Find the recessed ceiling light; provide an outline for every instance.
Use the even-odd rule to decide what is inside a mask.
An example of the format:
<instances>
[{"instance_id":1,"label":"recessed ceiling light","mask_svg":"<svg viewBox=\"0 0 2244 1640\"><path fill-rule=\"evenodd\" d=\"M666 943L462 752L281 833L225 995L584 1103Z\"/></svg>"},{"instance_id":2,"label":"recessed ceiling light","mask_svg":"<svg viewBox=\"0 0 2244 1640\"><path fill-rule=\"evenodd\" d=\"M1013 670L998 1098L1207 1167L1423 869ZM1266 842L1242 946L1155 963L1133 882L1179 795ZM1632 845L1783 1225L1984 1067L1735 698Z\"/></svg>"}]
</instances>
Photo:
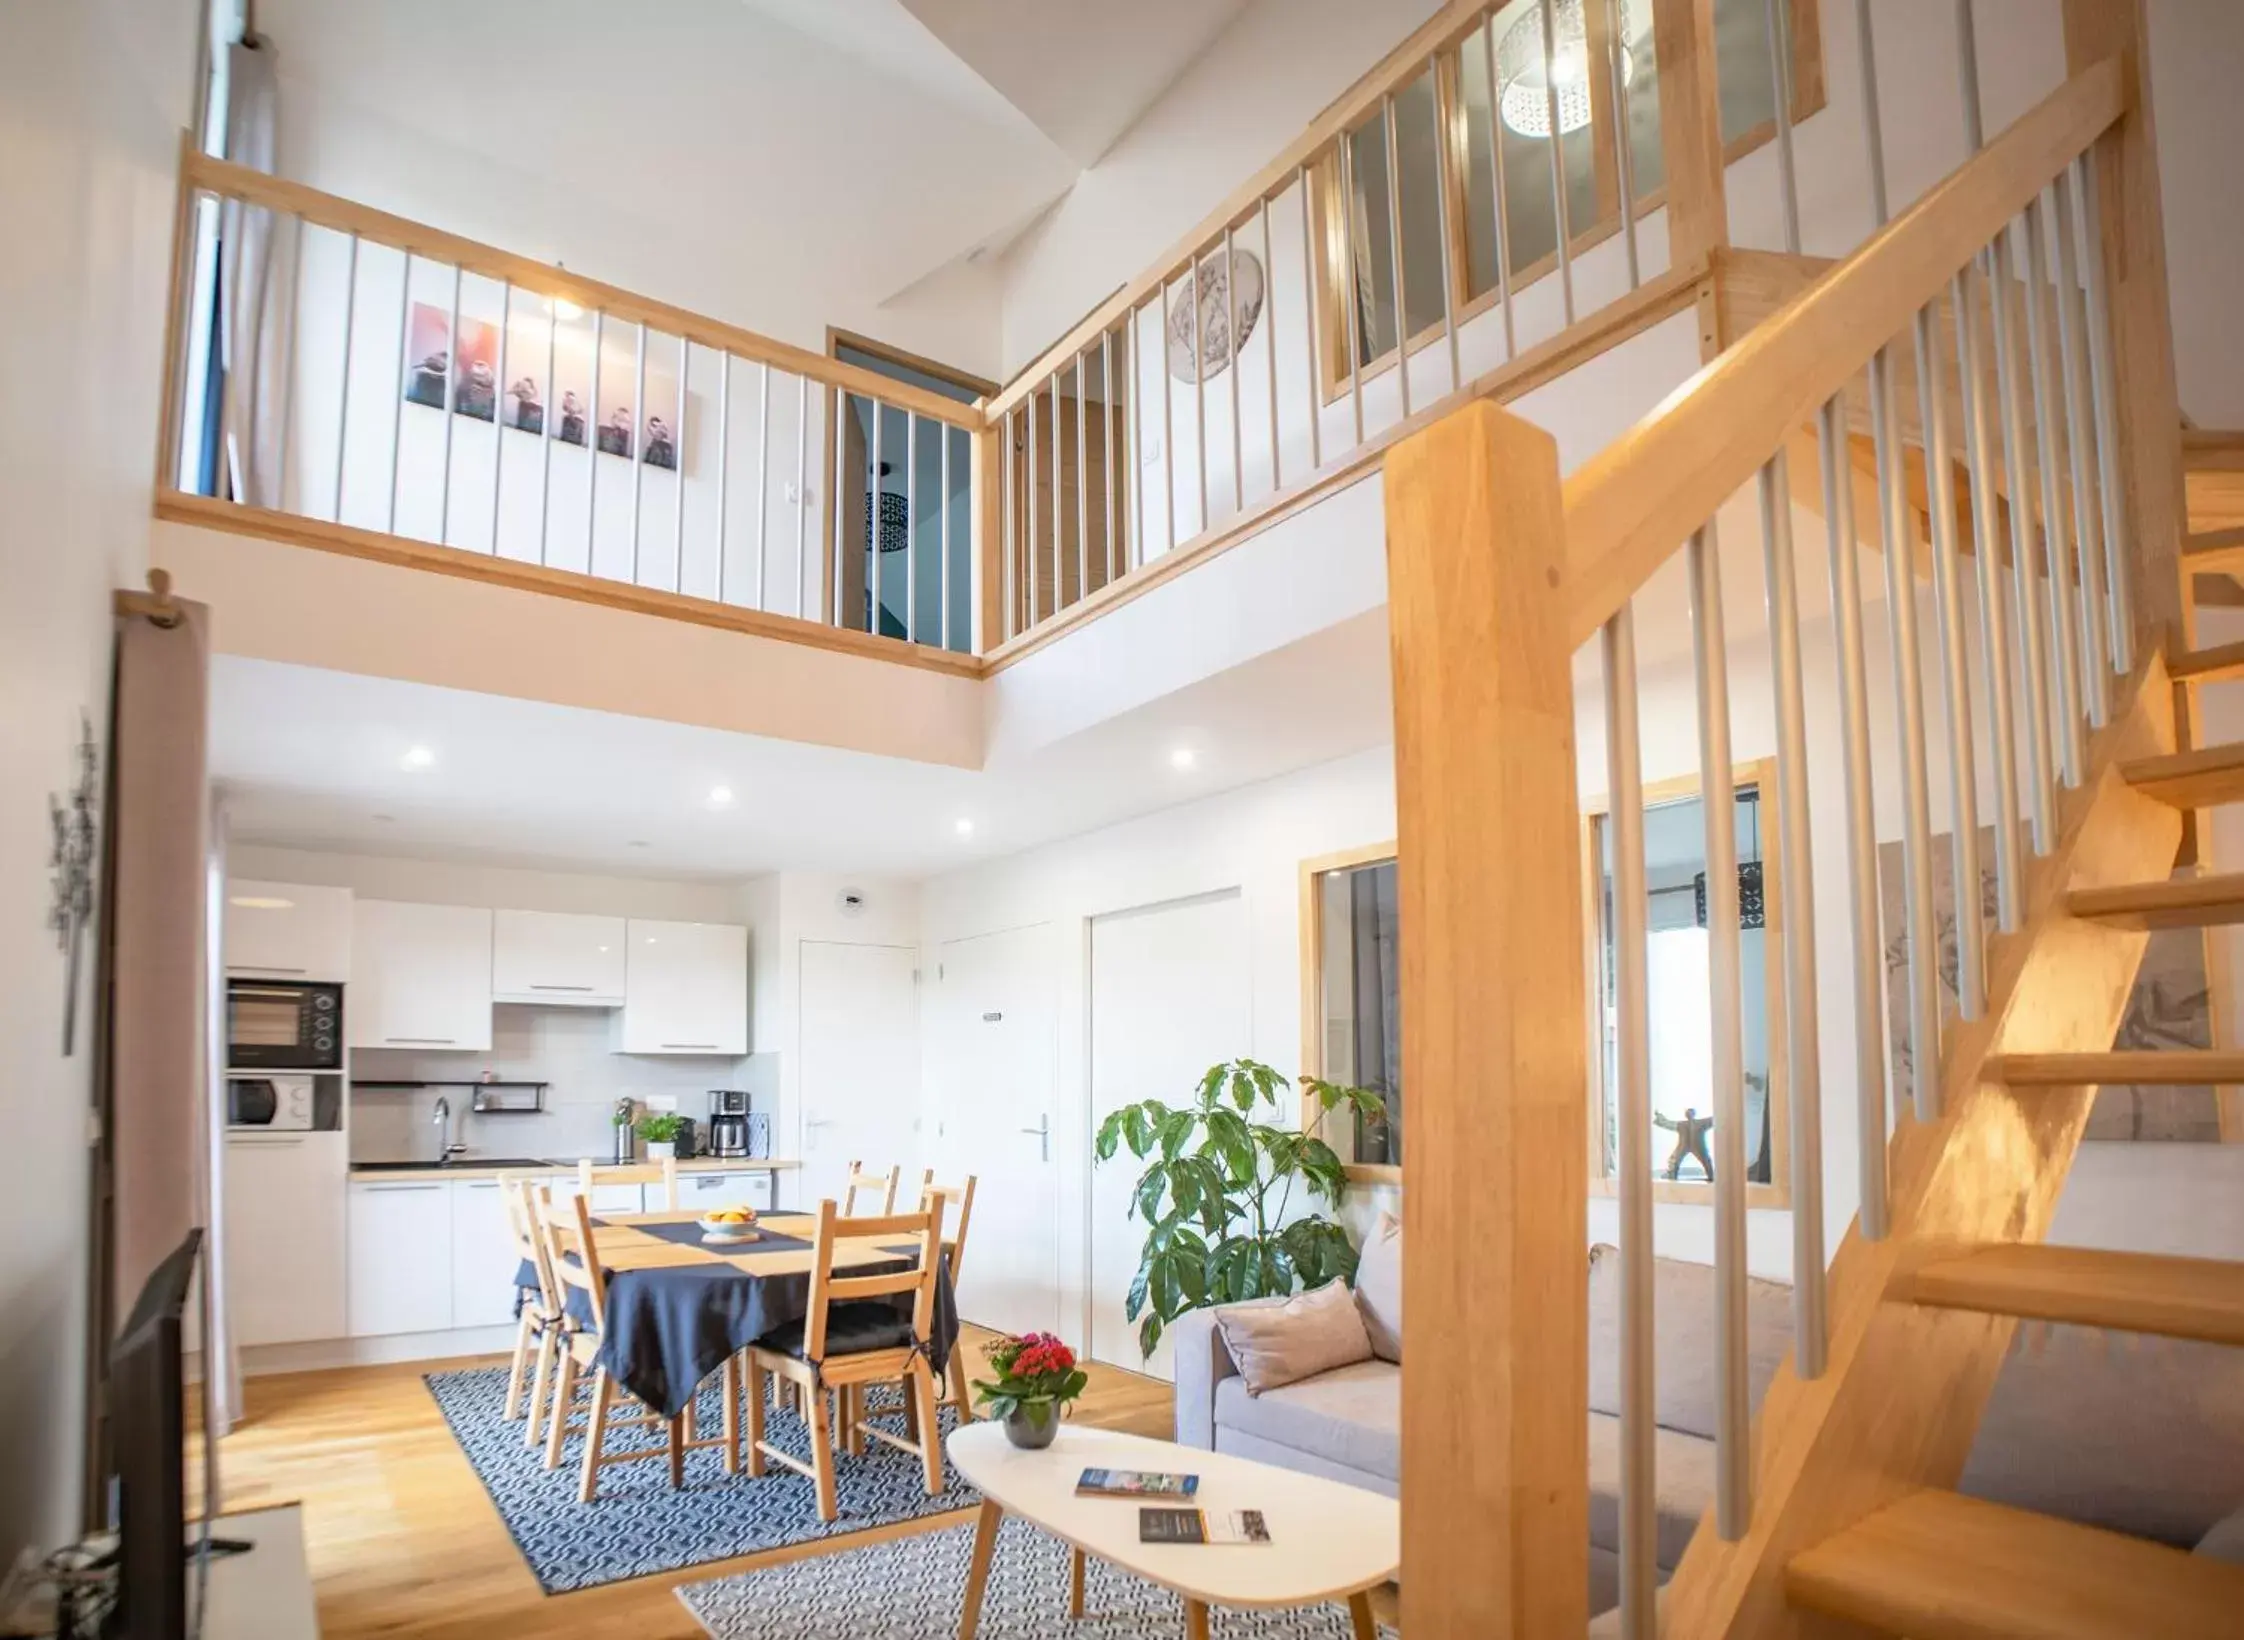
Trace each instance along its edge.
<instances>
[{"instance_id":1,"label":"recessed ceiling light","mask_svg":"<svg viewBox=\"0 0 2244 1640\"><path fill-rule=\"evenodd\" d=\"M1196 766L1197 756L1195 749L1188 746L1179 746L1170 753L1170 761L1172 768L1181 771L1189 770Z\"/></svg>"},{"instance_id":2,"label":"recessed ceiling light","mask_svg":"<svg viewBox=\"0 0 2244 1640\"><path fill-rule=\"evenodd\" d=\"M636 849L646 849L652 846L647 840L639 839L632 839L627 842L628 847Z\"/></svg>"},{"instance_id":3,"label":"recessed ceiling light","mask_svg":"<svg viewBox=\"0 0 2244 1640\"><path fill-rule=\"evenodd\" d=\"M728 786L718 785L710 790L707 800L711 808L728 808L734 801L734 793Z\"/></svg>"},{"instance_id":4,"label":"recessed ceiling light","mask_svg":"<svg viewBox=\"0 0 2244 1640\"><path fill-rule=\"evenodd\" d=\"M414 745L407 749L401 759L401 767L407 770L420 770L432 767L435 761L435 755L432 749L424 745Z\"/></svg>"},{"instance_id":5,"label":"recessed ceiling light","mask_svg":"<svg viewBox=\"0 0 2244 1640\"><path fill-rule=\"evenodd\" d=\"M961 817L955 821L954 828L957 834L962 837L971 835L974 830L974 823L971 818Z\"/></svg>"}]
</instances>

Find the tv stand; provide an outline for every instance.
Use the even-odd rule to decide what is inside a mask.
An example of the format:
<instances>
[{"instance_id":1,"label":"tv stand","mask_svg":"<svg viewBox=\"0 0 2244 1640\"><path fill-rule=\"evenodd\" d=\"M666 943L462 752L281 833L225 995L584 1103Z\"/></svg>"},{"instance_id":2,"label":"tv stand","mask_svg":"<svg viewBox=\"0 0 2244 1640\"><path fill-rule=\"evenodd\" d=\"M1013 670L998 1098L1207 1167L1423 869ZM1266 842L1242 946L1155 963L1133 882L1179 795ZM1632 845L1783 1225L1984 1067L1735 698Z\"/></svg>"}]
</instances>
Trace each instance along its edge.
<instances>
[{"instance_id":1,"label":"tv stand","mask_svg":"<svg viewBox=\"0 0 2244 1640\"><path fill-rule=\"evenodd\" d=\"M315 1640L320 1632L305 1552L300 1506L293 1504L222 1515L213 1522L213 1554L208 1567L208 1602L201 1631L204 1640Z\"/></svg>"}]
</instances>

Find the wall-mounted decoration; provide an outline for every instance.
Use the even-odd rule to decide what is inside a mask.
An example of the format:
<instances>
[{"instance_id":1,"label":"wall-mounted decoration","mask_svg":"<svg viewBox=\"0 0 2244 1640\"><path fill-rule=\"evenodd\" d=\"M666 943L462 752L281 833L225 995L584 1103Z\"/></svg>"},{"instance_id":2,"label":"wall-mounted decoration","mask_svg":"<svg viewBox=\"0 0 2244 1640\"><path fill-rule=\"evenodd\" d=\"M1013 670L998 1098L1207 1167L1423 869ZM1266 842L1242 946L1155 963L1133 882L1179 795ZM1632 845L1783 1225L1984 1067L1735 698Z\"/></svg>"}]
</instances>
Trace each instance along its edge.
<instances>
[{"instance_id":1,"label":"wall-mounted decoration","mask_svg":"<svg viewBox=\"0 0 2244 1640\"><path fill-rule=\"evenodd\" d=\"M451 315L431 303L414 303L409 324L407 358L413 362L407 376L404 396L408 402L441 411L445 407L448 362L454 351L446 346ZM464 316L460 318L460 344L456 353L462 373L453 413L488 422L496 419L499 336L497 325Z\"/></svg>"},{"instance_id":2,"label":"wall-mounted decoration","mask_svg":"<svg viewBox=\"0 0 2244 1640\"><path fill-rule=\"evenodd\" d=\"M1251 252L1234 247L1227 262L1220 250L1200 259L1193 273L1171 291L1166 315L1167 359L1172 377L1187 383L1212 379L1229 366L1251 335L1264 303L1266 286L1264 268ZM1195 372L1194 341L1196 324L1199 344L1199 370ZM1234 307L1237 319L1237 337L1231 335Z\"/></svg>"},{"instance_id":3,"label":"wall-mounted decoration","mask_svg":"<svg viewBox=\"0 0 2244 1640\"><path fill-rule=\"evenodd\" d=\"M92 913L97 865L98 755L89 720L82 713L80 738L77 749L78 773L75 787L65 795L49 795L52 836L50 856L51 901L48 919L66 961L62 1049L66 1057L73 1053L85 927Z\"/></svg>"}]
</instances>

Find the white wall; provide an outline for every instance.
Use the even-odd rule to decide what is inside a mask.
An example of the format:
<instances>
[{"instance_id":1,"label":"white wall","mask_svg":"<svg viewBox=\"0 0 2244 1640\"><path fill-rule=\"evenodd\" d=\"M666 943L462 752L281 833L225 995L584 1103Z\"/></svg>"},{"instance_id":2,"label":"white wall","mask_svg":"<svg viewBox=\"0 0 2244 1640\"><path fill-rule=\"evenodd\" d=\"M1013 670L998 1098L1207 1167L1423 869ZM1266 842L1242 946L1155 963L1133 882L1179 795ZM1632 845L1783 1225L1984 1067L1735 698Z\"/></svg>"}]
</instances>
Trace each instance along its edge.
<instances>
[{"instance_id":1,"label":"white wall","mask_svg":"<svg viewBox=\"0 0 2244 1640\"><path fill-rule=\"evenodd\" d=\"M49 832L43 794L72 784L81 712L104 732L111 647L110 588L138 583L145 559L178 128L192 117L194 6L186 0L87 0L69 6L12 6L0 13L0 218L9 223L0 265L0 379L12 384L0 411L0 780L11 799L0 808L0 1016L0 1125L25 1139L0 1157L0 1195L9 1205L0 1244L0 1307L10 1319L0 1346L0 1398L11 1410L0 1432L0 1561L74 1537L80 1520L88 1156L81 1143L94 1060L90 932L75 1056L60 1055L65 967L46 926Z\"/></svg>"}]
</instances>

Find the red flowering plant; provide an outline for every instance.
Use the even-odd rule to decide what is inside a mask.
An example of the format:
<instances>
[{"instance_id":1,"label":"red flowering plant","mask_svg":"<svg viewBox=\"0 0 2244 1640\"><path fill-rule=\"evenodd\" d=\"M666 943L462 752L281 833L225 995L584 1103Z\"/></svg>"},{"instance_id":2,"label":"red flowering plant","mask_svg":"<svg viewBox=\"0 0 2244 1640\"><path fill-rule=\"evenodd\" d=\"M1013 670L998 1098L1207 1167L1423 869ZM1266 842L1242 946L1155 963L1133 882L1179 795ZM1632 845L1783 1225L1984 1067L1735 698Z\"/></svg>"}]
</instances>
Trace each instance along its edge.
<instances>
[{"instance_id":1,"label":"red flowering plant","mask_svg":"<svg viewBox=\"0 0 2244 1640\"><path fill-rule=\"evenodd\" d=\"M994 1381L975 1381L973 1388L987 1417L1004 1420L1018 1414L1037 1424L1048 1424L1056 1415L1056 1410L1079 1396L1087 1385L1087 1374L1078 1367L1074 1351L1058 1337L1044 1332L1006 1339L988 1353L989 1364L996 1376Z\"/></svg>"}]
</instances>

